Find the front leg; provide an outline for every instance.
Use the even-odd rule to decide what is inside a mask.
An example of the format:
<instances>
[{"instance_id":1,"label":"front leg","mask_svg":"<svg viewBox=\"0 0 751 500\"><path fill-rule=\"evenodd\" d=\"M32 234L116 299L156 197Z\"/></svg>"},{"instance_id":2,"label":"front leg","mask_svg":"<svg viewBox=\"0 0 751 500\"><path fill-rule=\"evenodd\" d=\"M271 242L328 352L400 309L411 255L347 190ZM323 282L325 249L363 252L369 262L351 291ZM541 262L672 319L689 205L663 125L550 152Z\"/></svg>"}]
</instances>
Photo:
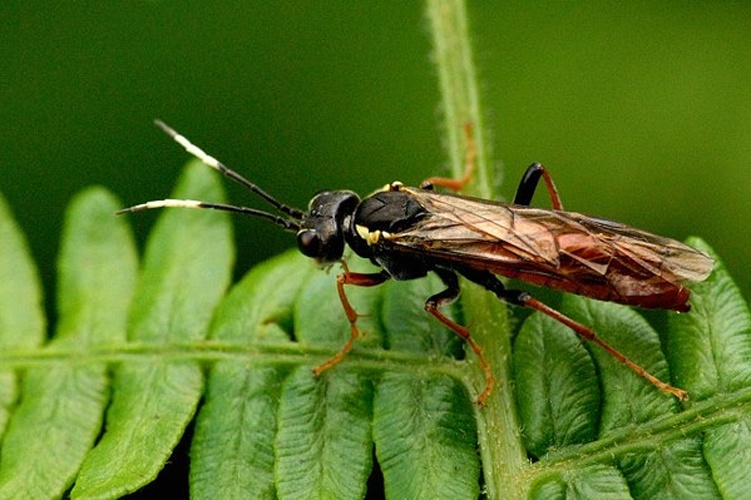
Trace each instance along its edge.
<instances>
[{"instance_id":1,"label":"front leg","mask_svg":"<svg viewBox=\"0 0 751 500\"><path fill-rule=\"evenodd\" d=\"M381 284L391 278L385 270L378 273L369 273L367 274L351 272L343 261L344 272L337 276L337 288L338 294L347 318L349 322L351 332L350 337L341 349L334 355L324 362L316 366L313 370L314 376L319 376L321 373L339 363L352 350L355 340L362 335L356 325L358 314L351 304L345 293L344 286L349 285L366 287L375 286Z\"/></svg>"}]
</instances>

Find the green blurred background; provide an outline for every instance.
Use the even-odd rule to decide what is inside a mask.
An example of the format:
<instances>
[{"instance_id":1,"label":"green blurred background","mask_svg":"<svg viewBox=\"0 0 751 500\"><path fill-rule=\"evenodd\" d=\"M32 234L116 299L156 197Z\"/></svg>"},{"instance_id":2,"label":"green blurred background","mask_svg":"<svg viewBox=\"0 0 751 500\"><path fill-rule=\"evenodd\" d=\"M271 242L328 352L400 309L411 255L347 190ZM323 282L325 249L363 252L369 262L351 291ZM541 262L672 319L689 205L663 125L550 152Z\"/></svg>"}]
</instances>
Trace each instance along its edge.
<instances>
[{"instance_id":1,"label":"green blurred background","mask_svg":"<svg viewBox=\"0 0 751 500\"><path fill-rule=\"evenodd\" d=\"M152 126L152 118L160 117L210 152L293 205L304 207L315 190L347 187L365 194L395 178L412 184L429 175L447 171L440 126L439 97L428 29L421 2L207 2L166 0L150 2L48 2L11 0L0 3L0 186L27 235L46 282L52 284L61 221L68 198L88 184L105 184L128 204L166 197L188 156ZM509 199L524 168L534 160L550 167L567 208L620 221L678 239L694 234L704 237L723 256L747 298L751 289L751 270L746 266L751 199L751 4L744 2L505 3L487 1L470 3L469 13L494 161L506 165L500 195ZM293 237L262 221L236 220L240 274L260 260L294 245ZM130 216L141 242L156 214ZM229 197L237 204L253 204L246 193L233 186Z\"/></svg>"}]
</instances>

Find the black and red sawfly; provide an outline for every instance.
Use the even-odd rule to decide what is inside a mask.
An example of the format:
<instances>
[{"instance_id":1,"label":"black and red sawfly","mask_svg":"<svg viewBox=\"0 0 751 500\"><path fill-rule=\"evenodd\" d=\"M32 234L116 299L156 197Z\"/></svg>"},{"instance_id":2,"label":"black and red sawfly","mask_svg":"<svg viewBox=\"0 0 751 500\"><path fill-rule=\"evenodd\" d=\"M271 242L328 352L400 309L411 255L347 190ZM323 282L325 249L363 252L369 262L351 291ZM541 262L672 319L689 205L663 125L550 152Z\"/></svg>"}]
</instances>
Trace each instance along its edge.
<instances>
[{"instance_id":1,"label":"black and red sawfly","mask_svg":"<svg viewBox=\"0 0 751 500\"><path fill-rule=\"evenodd\" d=\"M467 144L466 173L462 179L431 178L414 188L395 181L363 199L350 190L323 191L313 197L306 212L287 205L208 154L158 119L155 124L197 159L250 190L274 207L280 215L248 207L203 201L167 199L147 202L121 210L117 214L167 207L215 209L264 218L295 234L300 252L322 264L342 263L343 271L337 278L338 295L350 325L351 336L337 353L313 369L317 375L341 362L361 334L356 325L358 314L347 299L344 286L375 286L391 279L398 281L421 278L433 271L447 287L425 301L425 310L461 337L475 353L484 372L485 384L476 401L483 405L492 392L495 382L490 366L468 329L443 314L439 309L455 300L460 292L458 275L479 285L506 302L536 310L569 327L586 341L593 342L659 389L685 401L687 392L662 381L604 341L590 328L539 301L526 291L507 289L497 275L602 300L640 307L688 312L690 291L685 284L705 280L715 264L709 255L682 243L615 222L564 210L549 172L539 163L532 164L523 175L511 204L434 191L436 186L458 191L471 180L476 155L471 125L466 126ZM343 256L347 246L380 268L380 272L363 274L349 271ZM552 210L529 206L540 179L544 181L551 199Z\"/></svg>"}]
</instances>

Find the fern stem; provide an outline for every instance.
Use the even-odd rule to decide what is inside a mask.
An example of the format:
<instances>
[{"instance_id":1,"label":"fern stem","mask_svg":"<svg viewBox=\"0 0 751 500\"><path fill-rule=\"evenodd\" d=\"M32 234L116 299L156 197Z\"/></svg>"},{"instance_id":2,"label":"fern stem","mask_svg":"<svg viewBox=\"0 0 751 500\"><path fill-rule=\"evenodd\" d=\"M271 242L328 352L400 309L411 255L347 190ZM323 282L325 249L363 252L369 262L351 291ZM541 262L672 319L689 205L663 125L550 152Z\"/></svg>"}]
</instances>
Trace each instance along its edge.
<instances>
[{"instance_id":1,"label":"fern stem","mask_svg":"<svg viewBox=\"0 0 751 500\"><path fill-rule=\"evenodd\" d=\"M492 189L484 139L484 130L480 106L477 80L472 55L464 0L427 0L427 13L431 24L434 47L434 57L438 73L441 90L444 131L454 176L460 178L464 172L464 160L467 147L464 127L467 122L472 123L477 150L477 167L470 190L477 196L489 198L492 194Z\"/></svg>"},{"instance_id":2,"label":"fern stem","mask_svg":"<svg viewBox=\"0 0 751 500\"><path fill-rule=\"evenodd\" d=\"M511 343L505 307L497 299L478 287L465 286L462 304L466 316L472 324L473 336L484 349L485 354L492 367L497 382L496 389L484 408L477 408L478 434L487 498L513 498L517 496L516 481L526 462L525 452L521 443L514 395L510 382ZM435 61L439 75L445 131L453 175L458 178L463 174L466 145L464 125L472 122L477 152L476 169L470 191L476 196L491 197L491 173L487 157L477 79L472 57L465 1L461 0L427 0L426 9L433 37ZM474 363L469 383L476 393L483 387L484 379L478 363Z\"/></svg>"}]
</instances>

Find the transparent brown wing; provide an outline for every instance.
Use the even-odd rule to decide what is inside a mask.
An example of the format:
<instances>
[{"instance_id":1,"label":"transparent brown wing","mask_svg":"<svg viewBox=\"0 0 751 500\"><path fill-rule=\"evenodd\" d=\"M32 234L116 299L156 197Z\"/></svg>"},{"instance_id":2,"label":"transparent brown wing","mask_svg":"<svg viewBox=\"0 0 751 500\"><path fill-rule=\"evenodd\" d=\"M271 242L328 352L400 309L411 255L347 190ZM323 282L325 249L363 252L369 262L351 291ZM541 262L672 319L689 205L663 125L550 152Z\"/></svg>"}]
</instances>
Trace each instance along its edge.
<instances>
[{"instance_id":1,"label":"transparent brown wing","mask_svg":"<svg viewBox=\"0 0 751 500\"><path fill-rule=\"evenodd\" d=\"M658 236L614 222L575 213L509 205L476 199L402 187L428 211L427 216L407 230L385 236L384 243L402 251L419 253L449 262L487 270L497 274L598 299L645 307L687 310L686 301L690 293L683 283L706 279L713 266L713 260L706 254L675 240Z\"/></svg>"}]
</instances>

